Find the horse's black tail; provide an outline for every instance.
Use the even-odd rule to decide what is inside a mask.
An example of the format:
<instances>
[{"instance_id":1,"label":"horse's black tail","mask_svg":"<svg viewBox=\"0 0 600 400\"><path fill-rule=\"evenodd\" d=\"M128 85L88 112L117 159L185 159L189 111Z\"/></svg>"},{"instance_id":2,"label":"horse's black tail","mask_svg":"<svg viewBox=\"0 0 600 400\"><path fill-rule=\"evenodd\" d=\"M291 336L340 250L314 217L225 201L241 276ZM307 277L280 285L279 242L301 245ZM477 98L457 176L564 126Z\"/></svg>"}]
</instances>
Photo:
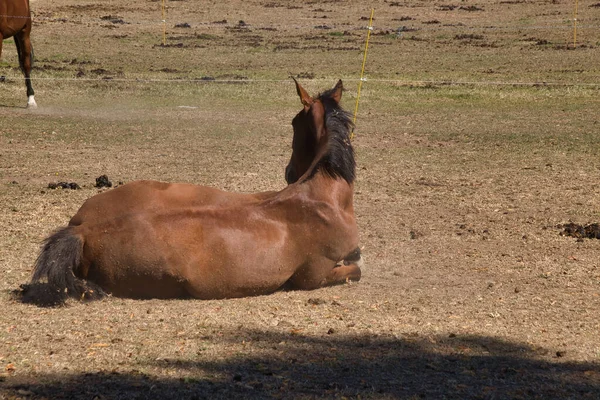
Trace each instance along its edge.
<instances>
[{"instance_id":1,"label":"horse's black tail","mask_svg":"<svg viewBox=\"0 0 600 400\"><path fill-rule=\"evenodd\" d=\"M72 232L72 228L68 227L60 229L46 239L43 243L42 249L36 261L31 283L39 282L42 278L47 278L48 284L58 291L65 292L71 295L81 295L78 291L78 287L74 271L79 265L82 251L82 244L79 238Z\"/></svg>"},{"instance_id":2,"label":"horse's black tail","mask_svg":"<svg viewBox=\"0 0 600 400\"><path fill-rule=\"evenodd\" d=\"M42 249L35 263L33 274L30 284L22 285L22 301L42 305L54 305L63 303L69 297L81 299L91 299L104 296L104 292L96 287L92 288L85 282L74 275L80 264L83 248L83 244L79 236L74 233L72 227L66 227L58 230L46 239L43 243ZM39 282L45 279L47 284Z\"/></svg>"}]
</instances>

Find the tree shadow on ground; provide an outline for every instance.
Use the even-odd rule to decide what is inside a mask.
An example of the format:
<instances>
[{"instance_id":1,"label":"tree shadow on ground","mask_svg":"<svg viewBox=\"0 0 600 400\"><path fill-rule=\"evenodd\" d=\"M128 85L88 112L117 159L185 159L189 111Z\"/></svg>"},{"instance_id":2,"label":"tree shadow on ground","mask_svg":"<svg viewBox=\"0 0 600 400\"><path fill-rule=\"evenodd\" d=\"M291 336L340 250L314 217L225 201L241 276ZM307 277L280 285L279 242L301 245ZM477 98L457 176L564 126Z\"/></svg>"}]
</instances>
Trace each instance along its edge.
<instances>
[{"instance_id":1,"label":"tree shadow on ground","mask_svg":"<svg viewBox=\"0 0 600 400\"><path fill-rule=\"evenodd\" d=\"M161 371L155 376L134 371L127 373L96 372L71 375L14 376L0 383L0 397L80 399L134 399L138 398L183 399L204 398L217 399L246 398L251 399L274 398L359 398L395 399L414 398L441 399L600 399L600 363L565 362L547 350L487 337L471 336L428 337L408 336L399 338L391 336L342 336L332 332L321 337L307 336L285 332L241 331L224 334L233 343L246 342L251 350L213 361L169 359L147 361L146 366Z\"/></svg>"}]
</instances>

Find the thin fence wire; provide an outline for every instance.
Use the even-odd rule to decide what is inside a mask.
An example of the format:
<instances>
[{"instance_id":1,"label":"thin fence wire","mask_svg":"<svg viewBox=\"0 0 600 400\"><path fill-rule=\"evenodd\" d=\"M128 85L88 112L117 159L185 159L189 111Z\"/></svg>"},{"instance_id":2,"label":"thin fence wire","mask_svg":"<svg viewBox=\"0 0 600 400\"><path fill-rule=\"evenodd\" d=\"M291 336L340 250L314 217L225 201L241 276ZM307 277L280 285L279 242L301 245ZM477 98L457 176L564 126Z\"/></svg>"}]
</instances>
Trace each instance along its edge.
<instances>
[{"instance_id":1,"label":"thin fence wire","mask_svg":"<svg viewBox=\"0 0 600 400\"><path fill-rule=\"evenodd\" d=\"M62 82L74 82L89 83L94 82L111 83L121 83L160 84L164 83L171 84L187 84L191 83L204 84L244 84L267 83L289 83L289 78L281 79L233 79L177 78L164 79L156 78L114 78L110 77L94 78L67 78L45 77L32 77L31 81ZM514 81L464 81L442 80L411 80L376 78L362 79L371 83L390 84L401 86L493 86L536 87L577 87L600 88L600 83L535 81L530 82ZM23 81L23 76L3 76L3 80L8 81ZM324 78L311 78L303 80L315 82L328 82L332 79ZM361 82L360 78L347 77L342 79L346 82Z\"/></svg>"},{"instance_id":2,"label":"thin fence wire","mask_svg":"<svg viewBox=\"0 0 600 400\"><path fill-rule=\"evenodd\" d=\"M377 30L394 30L401 29L406 32L415 31L473 30L504 30L508 31L531 30L553 30L560 29L573 30L573 18L565 18L548 21L554 23L546 25L519 25L521 24L494 26L496 25L471 26L460 24L447 25L443 24L424 24L428 26L419 26L409 21L393 21L398 23L391 27L388 21L387 25L373 26ZM351 25L345 24L296 24L279 24L275 22L267 24L258 24L246 23L241 27L239 23L218 21L214 22L200 21L190 21L184 18L174 18L170 21L181 20L192 27L201 28L212 28L216 27L253 29L272 29L309 30L313 29L322 30L342 29L347 30L369 29L366 25L358 24ZM130 20L116 16L110 16L90 18L76 18L59 16L53 17L43 17L33 15L34 22L52 22L77 24L92 23L100 25L105 24L117 25L152 26L162 26L168 20ZM583 19L578 18L577 29L600 29L600 24L580 24ZM31 18L27 16L18 16L0 15L0 17L13 18ZM178 22L174 22L173 29Z\"/></svg>"}]
</instances>

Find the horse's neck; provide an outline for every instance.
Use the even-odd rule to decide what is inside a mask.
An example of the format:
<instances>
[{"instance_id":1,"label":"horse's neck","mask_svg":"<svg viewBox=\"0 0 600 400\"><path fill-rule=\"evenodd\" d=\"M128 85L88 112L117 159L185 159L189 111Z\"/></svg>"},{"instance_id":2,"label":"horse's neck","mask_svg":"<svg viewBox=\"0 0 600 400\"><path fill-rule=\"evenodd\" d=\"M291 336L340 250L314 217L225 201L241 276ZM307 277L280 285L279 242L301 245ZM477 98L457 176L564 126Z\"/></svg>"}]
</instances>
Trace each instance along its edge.
<instances>
[{"instance_id":1,"label":"horse's neck","mask_svg":"<svg viewBox=\"0 0 600 400\"><path fill-rule=\"evenodd\" d=\"M353 212L353 191L354 187L353 183L348 183L342 178L338 177L334 178L329 176L325 173L320 171L309 180L302 184L307 186L309 195L312 199L326 202L347 211Z\"/></svg>"}]
</instances>

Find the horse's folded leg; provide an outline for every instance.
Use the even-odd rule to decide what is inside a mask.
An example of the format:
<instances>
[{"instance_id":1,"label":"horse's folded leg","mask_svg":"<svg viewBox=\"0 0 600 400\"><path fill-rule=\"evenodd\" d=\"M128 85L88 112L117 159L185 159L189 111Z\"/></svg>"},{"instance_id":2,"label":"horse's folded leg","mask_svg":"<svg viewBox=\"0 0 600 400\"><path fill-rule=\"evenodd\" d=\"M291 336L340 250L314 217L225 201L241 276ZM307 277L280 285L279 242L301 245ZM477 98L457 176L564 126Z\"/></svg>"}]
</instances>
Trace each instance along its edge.
<instances>
[{"instance_id":1,"label":"horse's folded leg","mask_svg":"<svg viewBox=\"0 0 600 400\"><path fill-rule=\"evenodd\" d=\"M322 286L328 286L347 283L353 281L359 281L361 277L361 270L359 266L355 264L348 264L342 263L341 265L337 264L329 273L322 282Z\"/></svg>"}]
</instances>

